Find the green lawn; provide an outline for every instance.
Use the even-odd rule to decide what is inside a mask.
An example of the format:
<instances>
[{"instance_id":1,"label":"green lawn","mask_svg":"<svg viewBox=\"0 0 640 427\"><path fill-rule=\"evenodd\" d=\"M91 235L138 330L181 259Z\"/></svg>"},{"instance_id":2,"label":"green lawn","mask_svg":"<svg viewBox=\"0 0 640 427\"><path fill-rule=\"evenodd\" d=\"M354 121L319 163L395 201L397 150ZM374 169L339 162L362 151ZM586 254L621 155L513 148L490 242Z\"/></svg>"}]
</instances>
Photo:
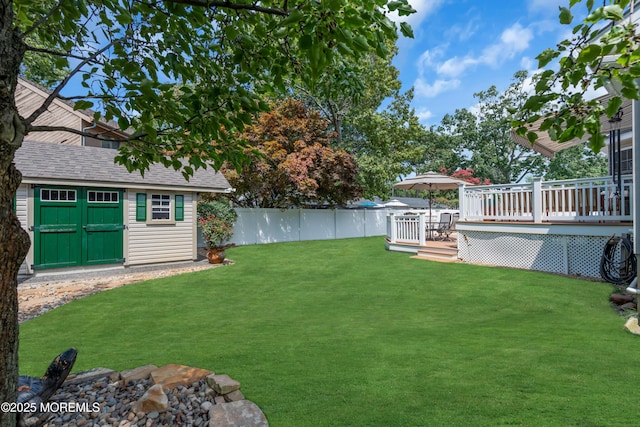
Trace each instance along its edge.
<instances>
[{"instance_id":1,"label":"green lawn","mask_svg":"<svg viewBox=\"0 0 640 427\"><path fill-rule=\"evenodd\" d=\"M640 412L638 401L640 338L623 331L624 320L609 307L608 296L613 290L609 285L527 271L415 260L407 254L385 251L381 237L240 247L227 251L235 265L130 285L75 301L22 325L20 339L21 374L41 375L55 355L73 345L80 351L74 370L104 367L121 370L147 364L181 363L225 373L241 382L243 393L263 409L272 426L608 426L637 425Z\"/></svg>"}]
</instances>

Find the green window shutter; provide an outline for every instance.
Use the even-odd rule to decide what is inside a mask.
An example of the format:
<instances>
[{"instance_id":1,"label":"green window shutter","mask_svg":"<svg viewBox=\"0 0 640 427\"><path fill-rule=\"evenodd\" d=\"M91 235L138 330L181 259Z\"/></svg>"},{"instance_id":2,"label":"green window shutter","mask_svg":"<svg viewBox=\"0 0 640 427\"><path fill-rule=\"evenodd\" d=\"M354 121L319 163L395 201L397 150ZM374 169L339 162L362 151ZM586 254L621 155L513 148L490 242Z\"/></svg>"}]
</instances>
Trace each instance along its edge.
<instances>
[{"instance_id":1,"label":"green window shutter","mask_svg":"<svg viewBox=\"0 0 640 427\"><path fill-rule=\"evenodd\" d=\"M184 196L182 195L175 195L175 220L178 221L183 221L184 219Z\"/></svg>"},{"instance_id":2,"label":"green window shutter","mask_svg":"<svg viewBox=\"0 0 640 427\"><path fill-rule=\"evenodd\" d=\"M13 203L13 207L14 213L17 213L17 195L14 194Z\"/></svg>"},{"instance_id":3,"label":"green window shutter","mask_svg":"<svg viewBox=\"0 0 640 427\"><path fill-rule=\"evenodd\" d=\"M146 193L136 193L136 221L146 221L146 215L147 207L146 205L147 197Z\"/></svg>"}]
</instances>

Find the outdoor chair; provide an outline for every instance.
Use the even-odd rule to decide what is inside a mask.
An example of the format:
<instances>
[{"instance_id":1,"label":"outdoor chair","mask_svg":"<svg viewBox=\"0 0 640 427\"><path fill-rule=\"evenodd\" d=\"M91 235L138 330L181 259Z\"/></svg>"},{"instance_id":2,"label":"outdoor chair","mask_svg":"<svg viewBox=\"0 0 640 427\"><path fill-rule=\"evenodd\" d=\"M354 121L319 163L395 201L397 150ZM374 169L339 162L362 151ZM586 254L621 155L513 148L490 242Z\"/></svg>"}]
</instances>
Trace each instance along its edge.
<instances>
[{"instance_id":1,"label":"outdoor chair","mask_svg":"<svg viewBox=\"0 0 640 427\"><path fill-rule=\"evenodd\" d=\"M435 230L441 240L444 240L444 237L449 229L451 225L452 213L440 213L440 219L438 223L435 228Z\"/></svg>"},{"instance_id":2,"label":"outdoor chair","mask_svg":"<svg viewBox=\"0 0 640 427\"><path fill-rule=\"evenodd\" d=\"M442 240L446 240L450 241L451 240L450 235L455 232L455 228L456 224L459 219L459 213L454 213L448 228L443 228L441 235Z\"/></svg>"}]
</instances>

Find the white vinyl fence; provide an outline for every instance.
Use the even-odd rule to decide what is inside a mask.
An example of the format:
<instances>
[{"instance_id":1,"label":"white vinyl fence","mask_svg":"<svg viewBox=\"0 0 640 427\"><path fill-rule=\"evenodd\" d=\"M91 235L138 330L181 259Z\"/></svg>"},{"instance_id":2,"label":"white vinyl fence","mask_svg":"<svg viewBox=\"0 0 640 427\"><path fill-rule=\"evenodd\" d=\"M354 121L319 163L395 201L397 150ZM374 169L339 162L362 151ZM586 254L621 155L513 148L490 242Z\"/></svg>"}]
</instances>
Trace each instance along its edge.
<instances>
[{"instance_id":1,"label":"white vinyl fence","mask_svg":"<svg viewBox=\"0 0 640 427\"><path fill-rule=\"evenodd\" d=\"M239 245L244 245L313 240L322 240L376 236L385 236L387 231L387 214L391 209L324 209L320 210L308 209L262 209L236 208L238 219L234 227L234 234L230 242ZM198 232L198 247L205 247L201 232Z\"/></svg>"}]
</instances>

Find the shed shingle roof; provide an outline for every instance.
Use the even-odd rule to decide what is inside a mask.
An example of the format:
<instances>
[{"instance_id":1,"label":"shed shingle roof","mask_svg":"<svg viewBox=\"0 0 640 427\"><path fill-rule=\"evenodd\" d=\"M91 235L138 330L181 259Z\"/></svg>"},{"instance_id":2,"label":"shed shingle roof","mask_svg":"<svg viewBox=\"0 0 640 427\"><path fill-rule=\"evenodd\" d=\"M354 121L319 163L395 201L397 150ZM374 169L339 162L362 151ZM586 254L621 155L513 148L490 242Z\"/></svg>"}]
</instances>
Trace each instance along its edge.
<instances>
[{"instance_id":1,"label":"shed shingle roof","mask_svg":"<svg viewBox=\"0 0 640 427\"><path fill-rule=\"evenodd\" d=\"M218 192L227 191L231 188L224 176L210 168L196 170L190 180L186 181L180 172L156 163L142 177L139 172L129 173L125 167L114 163L116 151L102 148L24 141L21 148L16 152L15 163L22 174L24 183L50 183L89 186L100 186L106 184L126 188L171 189L204 192Z\"/></svg>"}]
</instances>

